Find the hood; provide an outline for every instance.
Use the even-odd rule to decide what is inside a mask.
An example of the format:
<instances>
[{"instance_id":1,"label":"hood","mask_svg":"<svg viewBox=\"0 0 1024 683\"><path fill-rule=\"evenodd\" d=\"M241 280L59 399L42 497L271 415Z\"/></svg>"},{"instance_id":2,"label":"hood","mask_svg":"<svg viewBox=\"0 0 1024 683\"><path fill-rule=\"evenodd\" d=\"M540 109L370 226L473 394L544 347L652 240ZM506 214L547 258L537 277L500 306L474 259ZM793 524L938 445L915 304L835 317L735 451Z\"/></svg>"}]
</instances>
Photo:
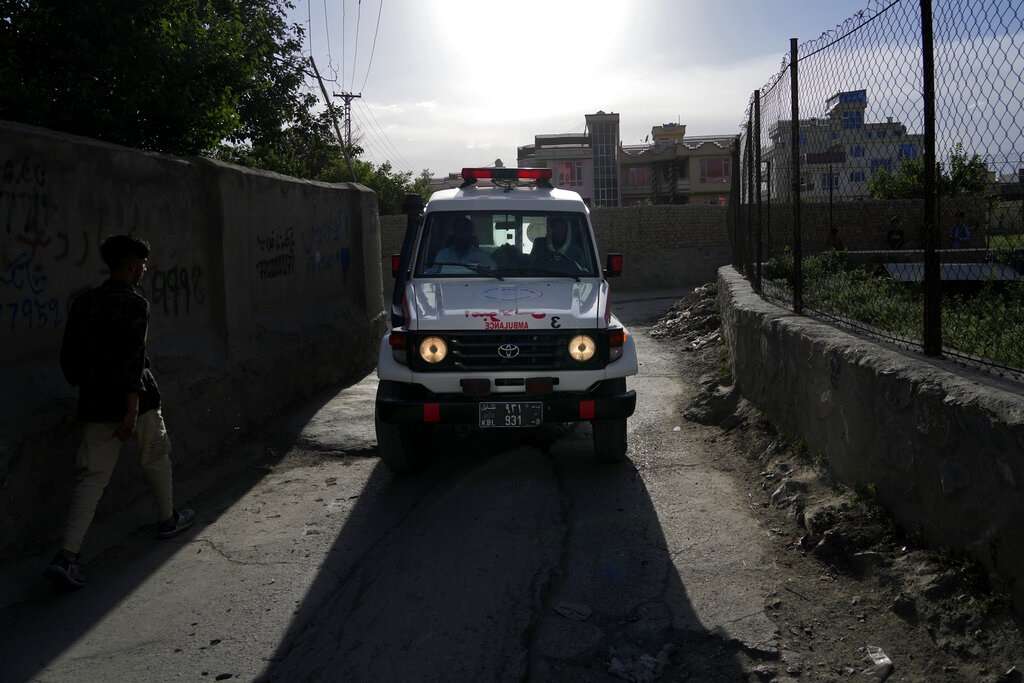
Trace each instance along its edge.
<instances>
[{"instance_id":1,"label":"hood","mask_svg":"<svg viewBox=\"0 0 1024 683\"><path fill-rule=\"evenodd\" d=\"M412 328L422 330L466 330L593 329L599 327L601 302L607 295L607 283L597 278L581 279L580 283L570 279L521 279L500 281L492 279L416 279L407 284L406 294L414 320Z\"/></svg>"}]
</instances>

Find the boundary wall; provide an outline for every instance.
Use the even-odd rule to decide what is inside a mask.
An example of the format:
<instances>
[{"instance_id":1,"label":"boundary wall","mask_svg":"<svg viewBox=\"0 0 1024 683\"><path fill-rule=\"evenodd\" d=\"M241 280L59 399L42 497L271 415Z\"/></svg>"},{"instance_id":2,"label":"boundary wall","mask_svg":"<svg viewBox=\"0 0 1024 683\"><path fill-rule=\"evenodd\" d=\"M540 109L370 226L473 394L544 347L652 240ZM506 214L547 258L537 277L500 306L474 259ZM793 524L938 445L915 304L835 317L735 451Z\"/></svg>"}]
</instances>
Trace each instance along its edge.
<instances>
[{"instance_id":1,"label":"boundary wall","mask_svg":"<svg viewBox=\"0 0 1024 683\"><path fill-rule=\"evenodd\" d=\"M730 353L733 375L740 392L770 418L783 432L803 439L811 451L824 454L838 480L851 485L873 485L881 502L905 530L921 533L933 545L968 553L1009 583L1018 613L1024 613L1024 423L1024 397L1015 386L992 379L978 377L947 362L909 355L765 302L733 267L725 266L718 272L718 296L724 337Z\"/></svg>"},{"instance_id":2,"label":"boundary wall","mask_svg":"<svg viewBox=\"0 0 1024 683\"><path fill-rule=\"evenodd\" d=\"M150 241L153 251L141 289L152 304L148 347L162 394L177 477L215 457L225 441L257 425L289 404L335 384L358 380L374 366L383 316L376 195L360 185L310 182L198 158L185 159L149 153L9 122L0 122L0 386L0 559L50 546L59 534L68 499L77 440L74 389L64 383L57 359L68 307L76 294L106 279L98 244L110 234L131 233ZM98 511L100 521L148 495L134 457L123 457Z\"/></svg>"}]
</instances>

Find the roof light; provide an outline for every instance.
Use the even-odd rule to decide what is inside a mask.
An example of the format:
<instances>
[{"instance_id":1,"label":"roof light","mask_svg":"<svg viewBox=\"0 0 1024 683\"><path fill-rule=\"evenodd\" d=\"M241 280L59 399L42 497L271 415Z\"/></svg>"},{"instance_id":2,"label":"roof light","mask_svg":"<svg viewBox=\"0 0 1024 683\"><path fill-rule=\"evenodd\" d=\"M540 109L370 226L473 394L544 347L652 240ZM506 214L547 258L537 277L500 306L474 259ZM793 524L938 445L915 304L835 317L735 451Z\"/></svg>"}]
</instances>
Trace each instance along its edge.
<instances>
[{"instance_id":1,"label":"roof light","mask_svg":"<svg viewBox=\"0 0 1024 683\"><path fill-rule=\"evenodd\" d=\"M479 180L489 179L496 181L512 182L518 180L532 180L542 182L549 182L553 176L550 168L506 168L496 167L470 168L462 168L462 177L466 183L473 183Z\"/></svg>"}]
</instances>

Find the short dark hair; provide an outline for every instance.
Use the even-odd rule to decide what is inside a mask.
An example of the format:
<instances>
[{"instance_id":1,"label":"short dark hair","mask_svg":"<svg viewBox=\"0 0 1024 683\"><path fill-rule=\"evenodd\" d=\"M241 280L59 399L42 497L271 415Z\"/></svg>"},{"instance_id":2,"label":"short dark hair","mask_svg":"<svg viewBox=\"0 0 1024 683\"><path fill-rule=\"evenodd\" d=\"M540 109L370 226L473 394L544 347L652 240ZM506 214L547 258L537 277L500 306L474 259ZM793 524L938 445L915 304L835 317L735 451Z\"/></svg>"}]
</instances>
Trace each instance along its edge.
<instances>
[{"instance_id":1,"label":"short dark hair","mask_svg":"<svg viewBox=\"0 0 1024 683\"><path fill-rule=\"evenodd\" d=\"M114 235L104 240L100 248L101 257L111 271L119 270L128 261L134 259L147 259L151 251L148 242L133 237L129 235Z\"/></svg>"}]
</instances>

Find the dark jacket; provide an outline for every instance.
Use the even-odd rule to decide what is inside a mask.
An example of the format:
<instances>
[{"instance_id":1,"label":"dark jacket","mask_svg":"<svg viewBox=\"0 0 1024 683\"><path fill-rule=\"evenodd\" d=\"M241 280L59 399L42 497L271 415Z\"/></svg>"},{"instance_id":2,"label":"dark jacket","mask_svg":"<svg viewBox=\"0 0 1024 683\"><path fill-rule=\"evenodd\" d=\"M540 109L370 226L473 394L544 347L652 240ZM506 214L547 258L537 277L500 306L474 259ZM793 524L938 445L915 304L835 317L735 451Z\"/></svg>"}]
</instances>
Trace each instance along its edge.
<instances>
[{"instance_id":1,"label":"dark jacket","mask_svg":"<svg viewBox=\"0 0 1024 683\"><path fill-rule=\"evenodd\" d=\"M85 422L120 422L126 414L127 394L135 392L140 394L139 414L160 407L160 395L146 352L146 340L150 313L149 302L130 285L110 280L80 296L72 303L64 340L65 347L73 345L81 361L79 388L78 417Z\"/></svg>"}]
</instances>

